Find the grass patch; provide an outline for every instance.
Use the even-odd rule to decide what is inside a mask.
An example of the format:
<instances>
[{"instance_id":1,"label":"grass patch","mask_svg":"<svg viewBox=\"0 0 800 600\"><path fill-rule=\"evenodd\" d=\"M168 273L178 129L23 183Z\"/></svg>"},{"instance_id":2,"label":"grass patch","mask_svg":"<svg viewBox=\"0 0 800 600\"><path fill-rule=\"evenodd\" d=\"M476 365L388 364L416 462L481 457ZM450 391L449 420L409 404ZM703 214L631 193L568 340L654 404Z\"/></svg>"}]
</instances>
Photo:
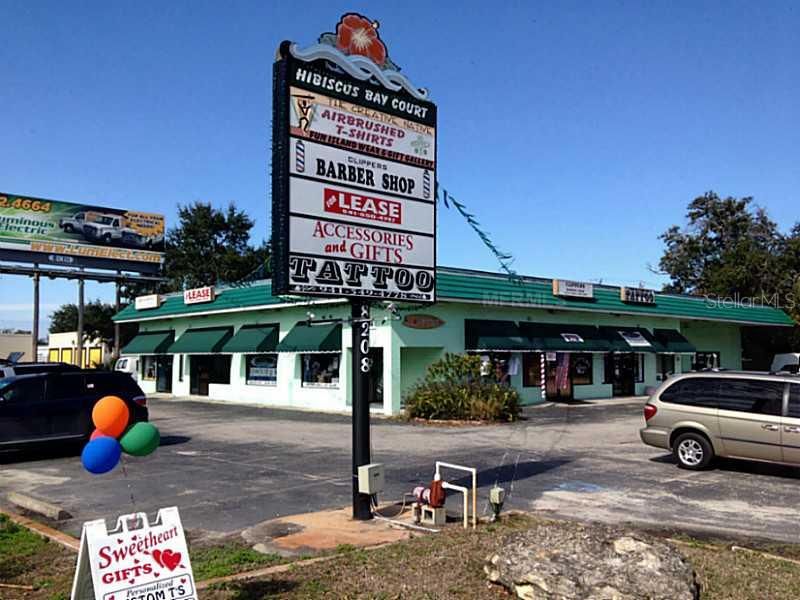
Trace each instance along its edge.
<instances>
[{"instance_id":1,"label":"grass patch","mask_svg":"<svg viewBox=\"0 0 800 600\"><path fill-rule=\"evenodd\" d=\"M18 576L26 571L26 559L40 552L48 542L47 539L35 534L26 528L18 525L12 521L5 515L0 514L0 580L4 581Z\"/></svg>"},{"instance_id":2,"label":"grass patch","mask_svg":"<svg viewBox=\"0 0 800 600\"><path fill-rule=\"evenodd\" d=\"M191 561L196 581L214 578L252 570L286 561L284 558L276 554L263 554L254 550L245 544L230 542L223 545L193 548L191 552Z\"/></svg>"}]
</instances>

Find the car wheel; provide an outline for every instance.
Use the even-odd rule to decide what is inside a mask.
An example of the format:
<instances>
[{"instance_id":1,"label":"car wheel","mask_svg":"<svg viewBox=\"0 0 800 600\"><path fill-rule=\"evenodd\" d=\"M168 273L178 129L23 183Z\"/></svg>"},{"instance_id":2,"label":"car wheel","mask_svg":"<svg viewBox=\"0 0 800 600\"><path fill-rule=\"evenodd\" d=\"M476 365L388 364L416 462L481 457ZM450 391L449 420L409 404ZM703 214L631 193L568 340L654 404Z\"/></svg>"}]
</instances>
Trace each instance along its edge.
<instances>
[{"instance_id":1,"label":"car wheel","mask_svg":"<svg viewBox=\"0 0 800 600\"><path fill-rule=\"evenodd\" d=\"M67 233L72 233L73 231L73 226L70 224L66 224L64 227L64 231Z\"/></svg>"},{"instance_id":2,"label":"car wheel","mask_svg":"<svg viewBox=\"0 0 800 600\"><path fill-rule=\"evenodd\" d=\"M684 433L675 440L673 447L673 454L678 464L682 468L692 470L701 470L706 468L710 463L714 457L714 453L710 443L706 437L700 434L694 433Z\"/></svg>"},{"instance_id":3,"label":"car wheel","mask_svg":"<svg viewBox=\"0 0 800 600\"><path fill-rule=\"evenodd\" d=\"M105 234L102 239L104 243L105 242L107 244L111 242L111 235L109 234Z\"/></svg>"}]
</instances>

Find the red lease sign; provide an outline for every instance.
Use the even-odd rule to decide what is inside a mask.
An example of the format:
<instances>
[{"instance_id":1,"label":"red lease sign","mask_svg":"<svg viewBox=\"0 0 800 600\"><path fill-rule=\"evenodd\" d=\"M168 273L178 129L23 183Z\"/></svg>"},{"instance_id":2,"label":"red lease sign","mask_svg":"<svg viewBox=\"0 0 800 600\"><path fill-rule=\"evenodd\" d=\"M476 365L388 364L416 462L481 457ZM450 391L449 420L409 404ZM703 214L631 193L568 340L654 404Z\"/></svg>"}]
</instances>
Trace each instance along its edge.
<instances>
[{"instance_id":1,"label":"red lease sign","mask_svg":"<svg viewBox=\"0 0 800 600\"><path fill-rule=\"evenodd\" d=\"M215 298L214 288L210 286L192 289L184 291L184 304L192 304L208 302L213 302Z\"/></svg>"},{"instance_id":2,"label":"red lease sign","mask_svg":"<svg viewBox=\"0 0 800 600\"><path fill-rule=\"evenodd\" d=\"M396 224L400 224L402 220L402 207L400 202L379 198L375 198L340 190L324 188L324 208L326 212L342 214L375 221Z\"/></svg>"}]
</instances>

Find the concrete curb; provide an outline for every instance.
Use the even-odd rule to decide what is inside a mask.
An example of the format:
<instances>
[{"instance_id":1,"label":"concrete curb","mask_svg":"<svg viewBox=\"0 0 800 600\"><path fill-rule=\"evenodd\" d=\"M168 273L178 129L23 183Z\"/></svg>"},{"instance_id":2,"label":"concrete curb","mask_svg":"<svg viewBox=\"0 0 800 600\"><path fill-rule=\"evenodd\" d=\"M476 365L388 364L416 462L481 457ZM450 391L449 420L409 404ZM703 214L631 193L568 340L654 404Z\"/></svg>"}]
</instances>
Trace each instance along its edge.
<instances>
[{"instance_id":1,"label":"concrete curb","mask_svg":"<svg viewBox=\"0 0 800 600\"><path fill-rule=\"evenodd\" d=\"M7 500L12 504L28 511L41 515L54 521L61 521L71 518L72 515L55 504L18 492L11 492L6 495Z\"/></svg>"},{"instance_id":2,"label":"concrete curb","mask_svg":"<svg viewBox=\"0 0 800 600\"><path fill-rule=\"evenodd\" d=\"M12 522L25 527L73 551L78 552L80 545L80 540L62 532L42 524L32 519L25 517L7 509L0 508L0 513L8 517Z\"/></svg>"}]
</instances>

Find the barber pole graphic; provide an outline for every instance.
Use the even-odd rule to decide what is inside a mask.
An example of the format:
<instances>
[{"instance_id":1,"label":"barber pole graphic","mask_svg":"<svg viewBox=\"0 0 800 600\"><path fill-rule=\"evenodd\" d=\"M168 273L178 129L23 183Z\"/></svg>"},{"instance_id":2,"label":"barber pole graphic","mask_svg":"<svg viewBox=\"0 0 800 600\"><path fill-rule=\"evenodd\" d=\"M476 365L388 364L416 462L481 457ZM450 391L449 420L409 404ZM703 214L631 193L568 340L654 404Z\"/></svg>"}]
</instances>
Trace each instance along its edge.
<instances>
[{"instance_id":1,"label":"barber pole graphic","mask_svg":"<svg viewBox=\"0 0 800 600\"><path fill-rule=\"evenodd\" d=\"M546 392L546 358L545 353L540 353L540 374L541 392L541 396L544 401L547 397Z\"/></svg>"},{"instance_id":2,"label":"barber pole graphic","mask_svg":"<svg viewBox=\"0 0 800 600\"><path fill-rule=\"evenodd\" d=\"M426 199L430 199L431 195L430 184L430 171L425 170L423 176L423 197Z\"/></svg>"},{"instance_id":3,"label":"barber pole graphic","mask_svg":"<svg viewBox=\"0 0 800 600\"><path fill-rule=\"evenodd\" d=\"M296 172L301 173L305 173L305 145L301 140L297 140L295 147L295 166Z\"/></svg>"}]
</instances>

